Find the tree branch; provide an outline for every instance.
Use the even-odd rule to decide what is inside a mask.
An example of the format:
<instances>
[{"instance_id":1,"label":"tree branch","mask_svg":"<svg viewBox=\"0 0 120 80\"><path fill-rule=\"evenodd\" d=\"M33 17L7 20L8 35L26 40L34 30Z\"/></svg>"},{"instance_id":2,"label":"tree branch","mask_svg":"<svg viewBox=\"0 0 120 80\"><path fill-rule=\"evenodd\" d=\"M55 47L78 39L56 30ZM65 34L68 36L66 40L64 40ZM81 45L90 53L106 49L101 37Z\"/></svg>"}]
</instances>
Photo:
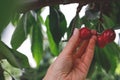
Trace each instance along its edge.
<instances>
[{"instance_id":1,"label":"tree branch","mask_svg":"<svg viewBox=\"0 0 120 80\"><path fill-rule=\"evenodd\" d=\"M19 12L24 12L22 13L29 11L29 10L33 10L42 8L46 6L50 6L54 5L65 4L78 3L82 5L89 4L87 3L92 3L94 1L95 3L96 0L23 0L22 3L22 5L20 7ZM100 0L98 0L98 1L99 1Z\"/></svg>"}]
</instances>

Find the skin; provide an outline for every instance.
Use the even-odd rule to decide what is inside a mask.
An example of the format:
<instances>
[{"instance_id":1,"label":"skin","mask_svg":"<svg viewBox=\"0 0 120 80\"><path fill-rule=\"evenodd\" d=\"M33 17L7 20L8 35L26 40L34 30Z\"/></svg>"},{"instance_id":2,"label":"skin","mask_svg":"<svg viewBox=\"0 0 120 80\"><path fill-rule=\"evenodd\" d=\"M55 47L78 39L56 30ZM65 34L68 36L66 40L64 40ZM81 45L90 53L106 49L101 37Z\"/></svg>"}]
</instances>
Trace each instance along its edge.
<instances>
[{"instance_id":1,"label":"skin","mask_svg":"<svg viewBox=\"0 0 120 80\"><path fill-rule=\"evenodd\" d=\"M95 35L96 33L96 31L92 30L91 31L93 35L92 36L89 40L84 40L80 39L79 30L77 29L75 29L73 34L72 36L63 50L58 57L49 68L46 75L45 74L44 80L85 80L89 69L91 63L94 55L94 49L97 38Z\"/></svg>"}]
</instances>

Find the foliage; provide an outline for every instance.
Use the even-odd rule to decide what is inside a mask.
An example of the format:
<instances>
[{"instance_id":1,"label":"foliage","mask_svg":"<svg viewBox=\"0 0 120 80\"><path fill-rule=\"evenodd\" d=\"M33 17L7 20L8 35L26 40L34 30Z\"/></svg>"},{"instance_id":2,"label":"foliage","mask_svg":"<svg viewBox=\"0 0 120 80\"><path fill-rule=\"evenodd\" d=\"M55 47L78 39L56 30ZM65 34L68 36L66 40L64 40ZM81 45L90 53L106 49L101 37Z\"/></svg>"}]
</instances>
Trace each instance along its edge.
<instances>
[{"instance_id":1,"label":"foliage","mask_svg":"<svg viewBox=\"0 0 120 80\"><path fill-rule=\"evenodd\" d=\"M74 28L81 28L82 24L91 29L95 29L99 32L101 32L106 29L111 28L115 30L120 29L120 22L119 24L120 18L120 9L119 11L120 6L119 2L113 0L108 4L109 3L105 3L110 6L107 6L102 3L100 4L94 2L94 6L93 4L89 4L85 12L85 14L81 19L79 16L76 11L76 13L75 17L71 20L71 22L69 26L67 26L67 22L65 17L63 13L61 11L59 5L49 6L49 14L44 22L41 15L42 9L32 10L22 13L17 12L17 10L16 6L18 7L19 3L14 0L8 1L10 0L5 0L2 2L0 2L0 11L1 9L0 18L0 35L1 37L2 33L7 26L10 22L15 26L15 30L12 36L11 43L12 48L8 47L1 39L0 42L0 60L6 59L12 66L22 70L24 70L24 71L20 77L21 80L41 80L45 74L47 69L48 68L50 64L49 60L59 55L61 48L61 44L65 44L62 40L62 38L66 32L67 34L67 39L69 39L72 33ZM120 59L120 49L119 45L114 42L112 42L102 49L97 46L96 45L95 52L95 53L93 61L89 71L88 78L90 78L93 80L119 80L117 79L120 75L116 75L116 69L119 63ZM31 37L31 49L33 57L36 62L37 66L35 69L30 66L28 60L28 58L22 53L17 51L17 50L28 37L29 34ZM46 32L49 44L49 48L48 46L44 46L44 41L45 41L43 32L42 27L43 24L46 28L47 30ZM2 64L1 62L0 65L0 80L4 80L4 75L3 73L5 69L1 66ZM6 4L7 6L3 5ZM106 7L108 8L103 8ZM107 11L105 10L108 9Z\"/></svg>"}]
</instances>

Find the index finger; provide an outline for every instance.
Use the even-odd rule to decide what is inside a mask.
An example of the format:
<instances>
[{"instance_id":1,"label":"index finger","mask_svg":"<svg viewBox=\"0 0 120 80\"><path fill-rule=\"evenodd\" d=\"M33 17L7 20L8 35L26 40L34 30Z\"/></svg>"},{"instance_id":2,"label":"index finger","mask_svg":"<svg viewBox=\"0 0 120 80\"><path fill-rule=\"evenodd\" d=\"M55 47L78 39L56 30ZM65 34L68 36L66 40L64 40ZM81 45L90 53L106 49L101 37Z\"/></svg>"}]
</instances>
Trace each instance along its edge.
<instances>
[{"instance_id":1,"label":"index finger","mask_svg":"<svg viewBox=\"0 0 120 80\"><path fill-rule=\"evenodd\" d=\"M82 57L83 62L89 67L93 58L94 54L94 50L97 38L96 36L92 36L92 38L91 38L85 53Z\"/></svg>"},{"instance_id":2,"label":"index finger","mask_svg":"<svg viewBox=\"0 0 120 80\"><path fill-rule=\"evenodd\" d=\"M79 29L75 28L73 34L65 47L61 53L61 54L72 55L76 49L79 44L80 40L79 35Z\"/></svg>"}]
</instances>

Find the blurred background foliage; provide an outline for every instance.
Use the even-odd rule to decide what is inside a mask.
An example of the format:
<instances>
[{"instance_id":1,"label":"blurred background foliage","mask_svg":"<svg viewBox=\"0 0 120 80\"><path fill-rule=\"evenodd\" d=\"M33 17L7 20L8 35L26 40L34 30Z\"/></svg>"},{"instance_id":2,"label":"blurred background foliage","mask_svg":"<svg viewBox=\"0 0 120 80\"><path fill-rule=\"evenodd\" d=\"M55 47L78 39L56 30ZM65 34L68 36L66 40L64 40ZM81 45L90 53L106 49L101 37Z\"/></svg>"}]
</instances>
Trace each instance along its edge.
<instances>
[{"instance_id":1,"label":"blurred background foliage","mask_svg":"<svg viewBox=\"0 0 120 80\"><path fill-rule=\"evenodd\" d=\"M64 47L64 46L69 39L72 33L74 28L81 28L83 25L91 29L95 29L96 30L100 33L106 29L112 28L112 29L116 30L120 29L120 3L119 1L109 0L101 1L100 3L95 1L96 2L86 4L85 15L81 18L79 14L83 6L79 6L76 10L74 17L71 21L69 25L67 27L67 22L66 17L60 8L60 5L56 5L48 6L49 8L49 12L44 22L43 17L42 18L41 14L44 10L44 8L37 9L28 11L23 13L18 12L19 6L23 3L15 0L4 0L0 2L0 11L1 9L0 18L0 80L7 80L10 78L13 80L42 80L49 66L59 54ZM94 58L87 77L87 78L91 80L120 80L120 46L114 42L113 42L102 48L97 47L96 45ZM31 43L31 48L32 55L36 63L36 67L35 68L31 67L30 62L29 64L28 58L25 54L18 51L18 49L28 37L30 37ZM2 42L1 35L2 37L5 30L5 29L9 23L13 23L11 24L14 25L15 29L10 42L11 46L10 48L6 43ZM46 27L46 31L42 30Z\"/></svg>"}]
</instances>

